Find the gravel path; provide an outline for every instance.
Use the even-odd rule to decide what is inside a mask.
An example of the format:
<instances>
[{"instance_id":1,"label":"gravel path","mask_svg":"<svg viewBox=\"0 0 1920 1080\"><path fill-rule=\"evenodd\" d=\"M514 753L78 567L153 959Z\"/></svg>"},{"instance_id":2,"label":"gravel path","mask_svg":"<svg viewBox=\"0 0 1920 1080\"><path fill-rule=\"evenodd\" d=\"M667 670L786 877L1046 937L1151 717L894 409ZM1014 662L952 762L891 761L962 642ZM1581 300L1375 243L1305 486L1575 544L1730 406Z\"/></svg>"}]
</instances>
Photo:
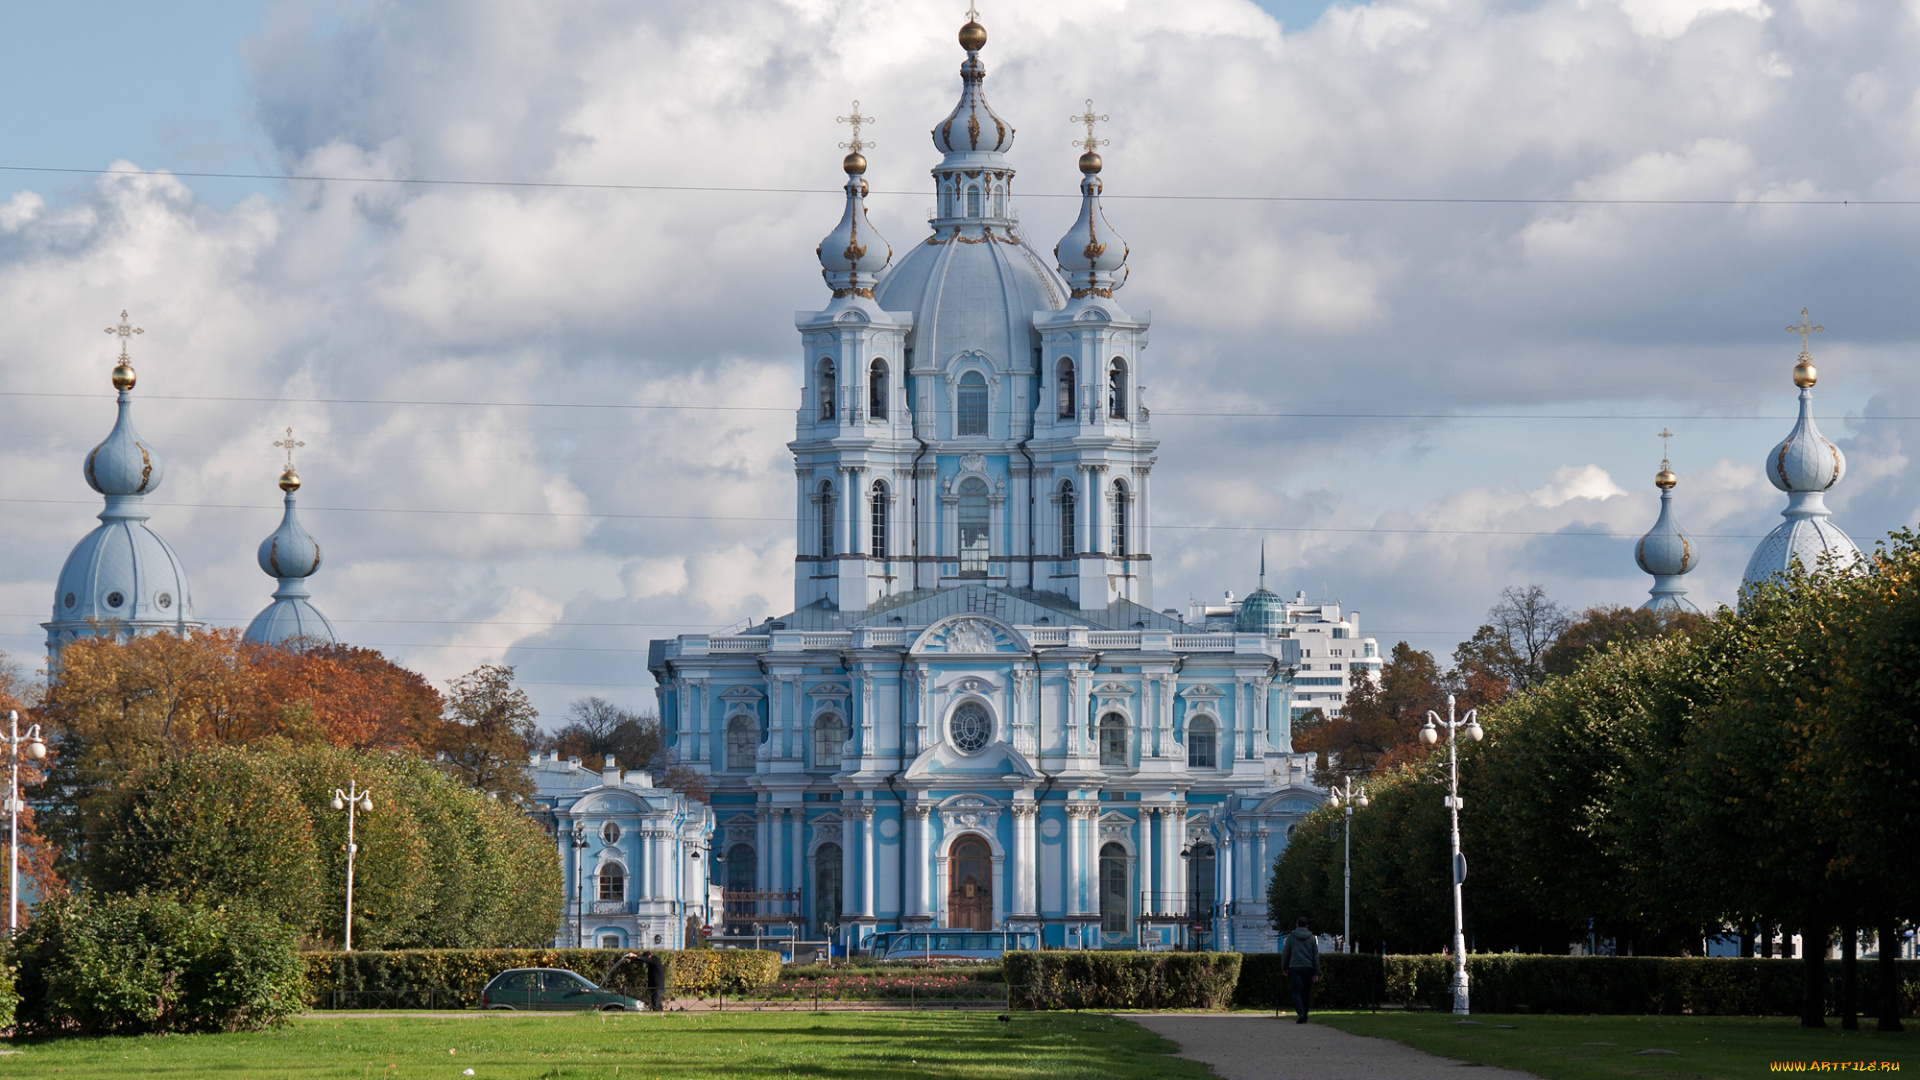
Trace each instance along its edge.
<instances>
[{"instance_id":1,"label":"gravel path","mask_svg":"<svg viewBox=\"0 0 1920 1080\"><path fill-rule=\"evenodd\" d=\"M1318 1023L1297 1025L1291 1016L1278 1020L1269 1014L1246 1013L1221 1015L1167 1013L1142 1015L1128 1014L1124 1018L1181 1045L1179 1056L1205 1063L1226 1080L1426 1080L1470 1077L1474 1080L1539 1080L1531 1074L1472 1065L1428 1054L1388 1040L1351 1035Z\"/></svg>"}]
</instances>

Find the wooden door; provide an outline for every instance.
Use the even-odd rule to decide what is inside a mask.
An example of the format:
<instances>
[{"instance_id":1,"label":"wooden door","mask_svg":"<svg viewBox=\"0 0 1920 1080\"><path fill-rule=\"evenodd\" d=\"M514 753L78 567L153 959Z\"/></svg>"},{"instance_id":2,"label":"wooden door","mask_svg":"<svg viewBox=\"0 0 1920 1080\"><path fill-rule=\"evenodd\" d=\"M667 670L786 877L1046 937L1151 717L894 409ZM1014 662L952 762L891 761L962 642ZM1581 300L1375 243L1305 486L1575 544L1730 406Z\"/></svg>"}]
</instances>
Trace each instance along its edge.
<instances>
[{"instance_id":1,"label":"wooden door","mask_svg":"<svg viewBox=\"0 0 1920 1080\"><path fill-rule=\"evenodd\" d=\"M956 841L951 850L949 860L949 902L948 925L954 929L990 930L993 906L990 849L984 840L975 836L966 836Z\"/></svg>"}]
</instances>

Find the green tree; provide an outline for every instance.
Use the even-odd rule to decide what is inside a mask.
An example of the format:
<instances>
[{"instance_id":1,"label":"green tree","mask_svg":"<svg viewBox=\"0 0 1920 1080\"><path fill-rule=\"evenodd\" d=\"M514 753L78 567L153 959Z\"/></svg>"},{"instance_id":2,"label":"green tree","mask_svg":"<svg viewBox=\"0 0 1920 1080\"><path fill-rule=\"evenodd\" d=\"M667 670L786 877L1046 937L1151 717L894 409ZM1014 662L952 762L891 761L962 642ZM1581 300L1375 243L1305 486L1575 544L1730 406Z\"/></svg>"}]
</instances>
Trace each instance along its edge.
<instances>
[{"instance_id":1,"label":"green tree","mask_svg":"<svg viewBox=\"0 0 1920 1080\"><path fill-rule=\"evenodd\" d=\"M1706 620L1701 614L1677 610L1657 611L1613 605L1602 605L1585 609L1557 638L1542 656L1541 665L1546 675L1570 676L1582 660L1614 643L1628 643L1688 632L1702 626Z\"/></svg>"},{"instance_id":2,"label":"green tree","mask_svg":"<svg viewBox=\"0 0 1920 1080\"><path fill-rule=\"evenodd\" d=\"M538 715L526 693L513 684L514 668L503 665L485 665L452 681L445 715L429 736L431 748L453 774L475 789L524 799L533 796L532 782L524 766L538 736Z\"/></svg>"},{"instance_id":3,"label":"green tree","mask_svg":"<svg viewBox=\"0 0 1920 1080\"><path fill-rule=\"evenodd\" d=\"M1438 667L1432 655L1403 642L1396 644L1383 664L1377 681L1356 677L1340 716L1330 717L1316 711L1293 721L1293 744L1297 751L1316 754L1315 781L1324 785L1336 784L1348 777L1363 777L1382 767L1425 755L1425 749L1417 737L1429 709L1445 708Z\"/></svg>"}]
</instances>

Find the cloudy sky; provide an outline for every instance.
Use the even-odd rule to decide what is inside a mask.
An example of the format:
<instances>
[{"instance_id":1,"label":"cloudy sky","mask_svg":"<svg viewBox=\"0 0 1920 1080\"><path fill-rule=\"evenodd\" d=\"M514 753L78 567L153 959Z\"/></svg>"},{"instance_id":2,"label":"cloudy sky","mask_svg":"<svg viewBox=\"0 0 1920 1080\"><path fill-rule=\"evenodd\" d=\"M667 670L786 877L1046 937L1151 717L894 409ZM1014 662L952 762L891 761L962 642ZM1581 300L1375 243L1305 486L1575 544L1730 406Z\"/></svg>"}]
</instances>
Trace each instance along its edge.
<instances>
[{"instance_id":1,"label":"cloudy sky","mask_svg":"<svg viewBox=\"0 0 1920 1080\"><path fill-rule=\"evenodd\" d=\"M812 248L838 217L839 124L853 98L874 117L872 219L898 252L924 234L934 153L925 133L957 96L961 4L800 1L210 0L187 6L77 0L10 15L0 75L0 648L36 663L58 566L98 512L79 462L112 424L110 324L125 307L138 326L139 428L170 461L151 521L186 560L200 617L243 625L272 591L252 552L278 520L274 439L290 424L303 441L304 519L328 552L313 593L344 634L443 680L488 660L511 662L550 714L581 693L648 705L645 641L787 611L791 602L790 439L800 363L792 312L826 302ZM1047 250L1073 214L1075 114L1088 97L1106 115L1108 216L1131 245L1133 276L1120 299L1155 319L1143 380L1159 438L1156 607L1248 589L1264 538L1275 588L1342 600L1380 637L1450 652L1506 585L1538 583L1572 607L1645 598L1630 544L1653 521L1661 427L1670 426L1681 517L1704 556L1688 583L1700 602L1731 601L1747 555L1784 506L1759 464L1790 424L1797 313L1813 309L1822 428L1850 457L1835 517L1862 544L1914 521L1920 496L1904 447L1920 406L1914 365L1919 205L1920 160L1920 0L1028 0L985 6L989 98L1015 127L1022 225ZM508 181L645 188L388 183L369 180ZM219 178L192 172L324 176L325 182Z\"/></svg>"}]
</instances>

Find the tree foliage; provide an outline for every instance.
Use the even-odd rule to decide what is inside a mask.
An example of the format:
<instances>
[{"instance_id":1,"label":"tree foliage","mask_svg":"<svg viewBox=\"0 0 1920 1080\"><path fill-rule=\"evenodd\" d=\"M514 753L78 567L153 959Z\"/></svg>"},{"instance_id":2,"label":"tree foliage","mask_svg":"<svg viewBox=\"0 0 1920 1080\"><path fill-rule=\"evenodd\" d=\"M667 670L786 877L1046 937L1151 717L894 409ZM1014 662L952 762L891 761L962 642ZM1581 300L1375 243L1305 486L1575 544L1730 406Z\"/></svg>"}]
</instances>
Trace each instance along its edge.
<instances>
[{"instance_id":1,"label":"tree foliage","mask_svg":"<svg viewBox=\"0 0 1920 1080\"><path fill-rule=\"evenodd\" d=\"M708 779L703 774L679 763L665 739L665 733L657 717L624 709L594 695L572 701L566 723L539 741L540 748L557 752L564 757L577 757L594 767L610 757L621 766L648 772L657 786L669 787L701 801L708 794Z\"/></svg>"},{"instance_id":2,"label":"tree foliage","mask_svg":"<svg viewBox=\"0 0 1920 1080\"><path fill-rule=\"evenodd\" d=\"M538 714L525 692L514 685L514 668L503 665L485 665L452 681L443 720L432 728L428 746L453 774L476 789L507 796L531 797L534 789L524 766L538 739Z\"/></svg>"}]
</instances>

